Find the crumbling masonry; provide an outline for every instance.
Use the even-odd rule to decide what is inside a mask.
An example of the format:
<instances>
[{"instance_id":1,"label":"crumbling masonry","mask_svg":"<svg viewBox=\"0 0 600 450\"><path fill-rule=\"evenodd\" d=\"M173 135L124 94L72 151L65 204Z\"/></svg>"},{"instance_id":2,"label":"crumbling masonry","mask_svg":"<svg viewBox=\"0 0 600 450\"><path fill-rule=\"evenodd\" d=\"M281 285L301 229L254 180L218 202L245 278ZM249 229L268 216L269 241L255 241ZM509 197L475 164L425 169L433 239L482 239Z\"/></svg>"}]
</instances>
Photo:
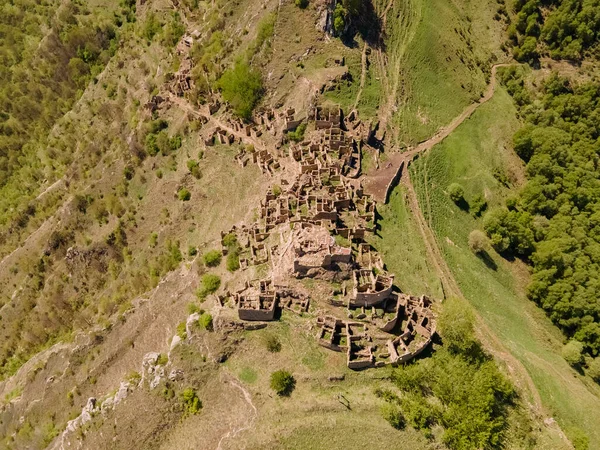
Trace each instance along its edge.
<instances>
[{"instance_id":1,"label":"crumbling masonry","mask_svg":"<svg viewBox=\"0 0 600 450\"><path fill-rule=\"evenodd\" d=\"M282 165L295 167L295 176L283 186L273 186L261 201L257 220L250 225L237 226L222 235L222 249L225 255L229 250L227 242L236 241L241 269L257 266L270 267L267 277L246 282L243 288L220 298L220 304L235 306L239 319L246 321L273 321L282 308L302 315L309 311L309 295L280 280L298 280L308 277L343 283L343 288L332 291L326 314L316 317L318 343L331 350L346 353L348 368L361 369L405 362L419 354L429 345L435 332L435 317L431 309L432 302L426 296L416 297L398 292L394 285L394 275L387 272L379 255L366 240L376 227L376 205L371 196L365 193L359 180L361 147L372 133L370 125L363 124L354 112L344 118L341 110L316 107L308 116L314 127L309 139L289 145L288 160L282 163L271 152L247 146L241 149L235 160L243 166L251 161L259 165L264 173L274 174ZM285 132L295 129L303 120L295 120L295 111L288 110L278 115L271 111L264 111L256 115L254 126L240 124L233 129L260 137L261 128L270 133ZM223 143L231 143L232 139L217 129L214 137Z\"/></svg>"}]
</instances>

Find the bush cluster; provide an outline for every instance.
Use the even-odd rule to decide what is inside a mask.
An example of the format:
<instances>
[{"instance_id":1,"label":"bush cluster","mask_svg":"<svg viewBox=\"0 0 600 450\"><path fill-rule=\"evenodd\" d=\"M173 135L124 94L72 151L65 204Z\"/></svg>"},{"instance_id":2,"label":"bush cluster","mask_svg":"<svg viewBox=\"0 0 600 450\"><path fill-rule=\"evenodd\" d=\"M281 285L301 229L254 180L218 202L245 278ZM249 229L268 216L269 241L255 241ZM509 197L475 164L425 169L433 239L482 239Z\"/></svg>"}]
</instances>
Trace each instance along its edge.
<instances>
[{"instance_id":1,"label":"bush cluster","mask_svg":"<svg viewBox=\"0 0 600 450\"><path fill-rule=\"evenodd\" d=\"M291 373L285 370L279 370L272 373L270 379L270 385L271 389L275 391L277 395L282 396L289 396L292 392L295 386L295 380Z\"/></svg>"},{"instance_id":2,"label":"bush cluster","mask_svg":"<svg viewBox=\"0 0 600 450\"><path fill-rule=\"evenodd\" d=\"M541 0L515 0L514 7L517 14L516 21L509 26L508 32L514 55L518 61L529 62L539 57L542 43L547 47L552 58L559 59L580 60L586 51L597 44L600 33L600 15L596 13L599 6L596 1L574 0L561 2Z\"/></svg>"},{"instance_id":3,"label":"bush cluster","mask_svg":"<svg viewBox=\"0 0 600 450\"><path fill-rule=\"evenodd\" d=\"M431 358L422 359L393 371L392 378L400 395L388 390L377 390L376 395L386 402L381 411L384 418L395 428L402 428L407 424L430 435L433 427L439 426L443 428L442 440L447 447L454 450L481 448L493 448L501 446L504 431L507 424L508 409L512 404L515 394L513 387L499 371L492 358L485 354L475 337L473 329L474 318L467 304L455 299L448 299L439 318L439 330L443 340L443 347L435 351Z\"/></svg>"}]
</instances>

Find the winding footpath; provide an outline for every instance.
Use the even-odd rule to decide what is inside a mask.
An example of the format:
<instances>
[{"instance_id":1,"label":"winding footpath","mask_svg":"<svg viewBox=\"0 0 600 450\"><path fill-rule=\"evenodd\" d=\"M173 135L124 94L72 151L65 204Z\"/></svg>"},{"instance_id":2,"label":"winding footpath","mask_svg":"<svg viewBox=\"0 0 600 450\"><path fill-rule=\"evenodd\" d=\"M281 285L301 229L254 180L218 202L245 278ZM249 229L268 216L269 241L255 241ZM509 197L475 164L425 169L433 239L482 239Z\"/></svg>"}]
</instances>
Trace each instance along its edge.
<instances>
[{"instance_id":1,"label":"winding footpath","mask_svg":"<svg viewBox=\"0 0 600 450\"><path fill-rule=\"evenodd\" d=\"M503 63L492 66L490 82L484 94L479 101L471 104L464 109L462 113L458 116L449 124L439 129L431 138L404 152L391 153L388 160L378 169L364 178L363 183L365 190L372 195L376 201L383 203L387 200L387 196L396 183L402 179L403 168L407 167L410 162L419 154L428 150L440 143L477 110L481 106L489 101L493 96L497 85L496 74L498 68L512 66L514 63Z\"/></svg>"}]
</instances>

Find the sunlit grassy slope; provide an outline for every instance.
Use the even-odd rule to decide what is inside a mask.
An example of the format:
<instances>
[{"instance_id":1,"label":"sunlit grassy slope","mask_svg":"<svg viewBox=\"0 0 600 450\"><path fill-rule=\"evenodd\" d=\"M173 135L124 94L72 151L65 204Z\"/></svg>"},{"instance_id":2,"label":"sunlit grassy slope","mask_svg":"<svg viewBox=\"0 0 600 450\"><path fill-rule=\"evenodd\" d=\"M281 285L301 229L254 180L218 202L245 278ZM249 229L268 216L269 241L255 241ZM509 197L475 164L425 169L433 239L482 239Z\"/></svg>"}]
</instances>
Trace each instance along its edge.
<instances>
[{"instance_id":1,"label":"sunlit grassy slope","mask_svg":"<svg viewBox=\"0 0 600 450\"><path fill-rule=\"evenodd\" d=\"M450 183L457 182L465 188L467 202L478 194L484 194L491 205L498 203L509 191L493 178L492 172L495 167L514 167L514 157L509 147L510 137L518 125L511 99L503 90L499 90L491 101L481 108L441 144L411 166L411 175L425 216L431 225L444 256L463 292L487 324L514 356L523 363L534 382L549 413L556 418L569 437L573 438L584 432L590 437L590 448L598 448L600 444L600 388L587 379L580 377L559 355L563 337L538 308L524 296L523 287L528 276L523 264L507 262L490 250L490 259L486 261L475 256L468 248L468 236L471 230L482 227L481 220L458 208L449 198L445 191Z\"/></svg>"},{"instance_id":2,"label":"sunlit grassy slope","mask_svg":"<svg viewBox=\"0 0 600 450\"><path fill-rule=\"evenodd\" d=\"M392 116L391 125L395 126L399 145L413 144L430 136L440 127L450 122L466 105L478 99L485 88L491 65L504 57L499 48L502 32L501 25L493 20L494 11L497 6L495 1L477 1L461 0L453 2L446 0L410 0L393 2L379 1L381 10L390 5L387 13L385 30L386 34L385 49L388 61L384 85L388 84L388 92L394 95L395 104L391 103Z\"/></svg>"}]
</instances>

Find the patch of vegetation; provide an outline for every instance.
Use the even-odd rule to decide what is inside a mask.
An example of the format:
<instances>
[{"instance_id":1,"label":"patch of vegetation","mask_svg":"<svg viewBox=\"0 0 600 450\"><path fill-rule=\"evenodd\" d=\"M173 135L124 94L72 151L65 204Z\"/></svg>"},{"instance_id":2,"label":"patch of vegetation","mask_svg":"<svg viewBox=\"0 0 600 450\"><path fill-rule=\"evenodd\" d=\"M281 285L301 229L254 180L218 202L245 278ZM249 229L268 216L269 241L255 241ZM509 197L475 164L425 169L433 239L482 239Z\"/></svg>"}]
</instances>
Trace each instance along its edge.
<instances>
[{"instance_id":1,"label":"patch of vegetation","mask_svg":"<svg viewBox=\"0 0 600 450\"><path fill-rule=\"evenodd\" d=\"M224 99L231 105L235 113L242 118L246 119L250 119L254 107L258 104L263 92L262 78L260 73L255 69L251 68L249 64L243 61L237 60L233 67L225 71L218 81L217 86L221 91Z\"/></svg>"},{"instance_id":2,"label":"patch of vegetation","mask_svg":"<svg viewBox=\"0 0 600 450\"><path fill-rule=\"evenodd\" d=\"M240 372L239 377L241 381L248 384L252 384L256 382L258 378L258 376L257 372L253 369L248 367L244 367Z\"/></svg>"},{"instance_id":3,"label":"patch of vegetation","mask_svg":"<svg viewBox=\"0 0 600 450\"><path fill-rule=\"evenodd\" d=\"M201 283L201 287L197 290L196 294L200 300L204 300L207 296L217 291L221 284L221 280L219 276L212 274L206 274L202 276Z\"/></svg>"},{"instance_id":4,"label":"patch of vegetation","mask_svg":"<svg viewBox=\"0 0 600 450\"><path fill-rule=\"evenodd\" d=\"M468 214L457 214L456 207L445 191L447 185L458 181L464 188L467 199L484 191L491 210L515 195L493 176L494 167L506 167L513 171L519 165L515 161L516 155L505 149L510 148L510 138L521 125L516 118L516 110L512 98L500 87L489 102L482 106L464 123L439 145L413 163L409 169L424 216L431 226L442 254L465 297L476 309L489 328L529 373L545 406L552 409L554 417L569 436L584 433L589 436L591 448L600 441L600 435L592 425L600 420L600 400L594 390L579 378L573 376L573 371L559 354L564 338L538 308L523 295L520 286L523 265L507 262L494 252L489 251L489 259L474 255L468 246L468 236L471 230L483 227L484 220L475 218ZM392 271L399 272L391 266L392 261L383 254ZM416 285L417 292L426 290ZM396 253L403 258L400 247ZM394 221L392 216L387 223Z\"/></svg>"},{"instance_id":5,"label":"patch of vegetation","mask_svg":"<svg viewBox=\"0 0 600 450\"><path fill-rule=\"evenodd\" d=\"M294 388L296 383L294 378L290 372L283 370L279 370L272 373L270 379L270 385L271 389L275 391L277 395L282 396L290 396Z\"/></svg>"},{"instance_id":6,"label":"patch of vegetation","mask_svg":"<svg viewBox=\"0 0 600 450\"><path fill-rule=\"evenodd\" d=\"M187 188L182 188L178 191L177 195L180 201L189 201L191 198L191 194Z\"/></svg>"},{"instance_id":7,"label":"patch of vegetation","mask_svg":"<svg viewBox=\"0 0 600 450\"><path fill-rule=\"evenodd\" d=\"M265 344L268 351L272 353L276 353L281 351L282 346L280 341L276 336L272 334L268 334L265 338Z\"/></svg>"},{"instance_id":8,"label":"patch of vegetation","mask_svg":"<svg viewBox=\"0 0 600 450\"><path fill-rule=\"evenodd\" d=\"M206 313L202 313L198 321L200 328L208 331L212 331L213 329L213 318L211 314L204 312Z\"/></svg>"},{"instance_id":9,"label":"patch of vegetation","mask_svg":"<svg viewBox=\"0 0 600 450\"><path fill-rule=\"evenodd\" d=\"M295 5L301 9L304 9L308 7L309 1L310 0L295 0Z\"/></svg>"},{"instance_id":10,"label":"patch of vegetation","mask_svg":"<svg viewBox=\"0 0 600 450\"><path fill-rule=\"evenodd\" d=\"M452 183L448 188L448 193L451 200L457 204L464 201L464 189L460 184L456 183Z\"/></svg>"},{"instance_id":11,"label":"patch of vegetation","mask_svg":"<svg viewBox=\"0 0 600 450\"><path fill-rule=\"evenodd\" d=\"M168 355L162 353L158 356L156 364L162 366L166 365L169 361Z\"/></svg>"},{"instance_id":12,"label":"patch of vegetation","mask_svg":"<svg viewBox=\"0 0 600 450\"><path fill-rule=\"evenodd\" d=\"M239 247L235 246L237 247L230 248L227 255L226 262L226 267L228 271L233 272L237 271L240 267L239 254Z\"/></svg>"},{"instance_id":13,"label":"patch of vegetation","mask_svg":"<svg viewBox=\"0 0 600 450\"><path fill-rule=\"evenodd\" d=\"M199 179L201 178L201 172L199 168L199 163L195 160L188 160L187 163L187 167L189 171L194 177L194 178Z\"/></svg>"},{"instance_id":14,"label":"patch of vegetation","mask_svg":"<svg viewBox=\"0 0 600 450\"><path fill-rule=\"evenodd\" d=\"M580 60L587 53L597 53L600 34L600 18L596 12L598 5L596 1L580 0L564 1L518 0L513 3L517 14L516 21L510 25L508 31L510 42L513 47L513 54L517 60L525 62L532 62L547 48L551 57L557 59Z\"/></svg>"},{"instance_id":15,"label":"patch of vegetation","mask_svg":"<svg viewBox=\"0 0 600 450\"><path fill-rule=\"evenodd\" d=\"M469 235L468 243L469 247L475 254L479 254L486 251L488 245L488 241L487 237L483 231L479 230L473 230Z\"/></svg>"},{"instance_id":16,"label":"patch of vegetation","mask_svg":"<svg viewBox=\"0 0 600 450\"><path fill-rule=\"evenodd\" d=\"M507 425L507 415L515 397L514 389L509 382L498 370L493 360L485 354L474 336L473 325L474 319L466 304L450 298L444 304L444 308L438 323L444 344L443 348L436 350L431 358L424 359L395 370L392 377L396 386L403 395L397 396L390 393L384 397L390 405L382 411L390 423L398 429L404 424L404 417L410 426L431 433L431 428L436 425L443 427L442 442L451 449L491 448L500 445L503 439L503 432Z\"/></svg>"},{"instance_id":17,"label":"patch of vegetation","mask_svg":"<svg viewBox=\"0 0 600 450\"><path fill-rule=\"evenodd\" d=\"M288 132L287 135L288 139L289 139L294 142L300 142L304 139L304 135L307 127L307 125L304 121L303 123L299 124L296 130Z\"/></svg>"},{"instance_id":18,"label":"patch of vegetation","mask_svg":"<svg viewBox=\"0 0 600 450\"><path fill-rule=\"evenodd\" d=\"M600 262L600 255L590 250L600 243L600 238L595 231L595 218L600 205L600 188L598 171L590 161L595 153L597 135L593 117L600 115L600 84L593 82L572 85L569 80L553 74L544 81L539 94L529 93L530 101L519 106L526 124L514 137L515 150L526 162L528 180L517 200L505 208L494 209L486 215L485 229L496 249L506 254L521 256L533 265L533 277L528 289L528 296L547 311L552 319L571 338L583 343L585 352L593 356L600 354L600 306L597 300L600 294L597 286L597 267ZM503 73L502 78L505 83L523 78L522 71L512 68ZM512 85L516 91L526 89L520 81Z\"/></svg>"},{"instance_id":19,"label":"patch of vegetation","mask_svg":"<svg viewBox=\"0 0 600 450\"><path fill-rule=\"evenodd\" d=\"M203 261L206 266L211 267L215 267L221 264L222 255L221 252L217 250L212 250L210 251L209 251L203 255Z\"/></svg>"},{"instance_id":20,"label":"patch of vegetation","mask_svg":"<svg viewBox=\"0 0 600 450\"><path fill-rule=\"evenodd\" d=\"M201 410L203 406L201 401L198 397L196 392L193 388L189 387L182 391L181 396L181 400L184 411L185 416L198 414Z\"/></svg>"},{"instance_id":21,"label":"patch of vegetation","mask_svg":"<svg viewBox=\"0 0 600 450\"><path fill-rule=\"evenodd\" d=\"M186 322L180 322L177 327L176 332L177 336L182 340L188 339L187 338Z\"/></svg>"}]
</instances>

